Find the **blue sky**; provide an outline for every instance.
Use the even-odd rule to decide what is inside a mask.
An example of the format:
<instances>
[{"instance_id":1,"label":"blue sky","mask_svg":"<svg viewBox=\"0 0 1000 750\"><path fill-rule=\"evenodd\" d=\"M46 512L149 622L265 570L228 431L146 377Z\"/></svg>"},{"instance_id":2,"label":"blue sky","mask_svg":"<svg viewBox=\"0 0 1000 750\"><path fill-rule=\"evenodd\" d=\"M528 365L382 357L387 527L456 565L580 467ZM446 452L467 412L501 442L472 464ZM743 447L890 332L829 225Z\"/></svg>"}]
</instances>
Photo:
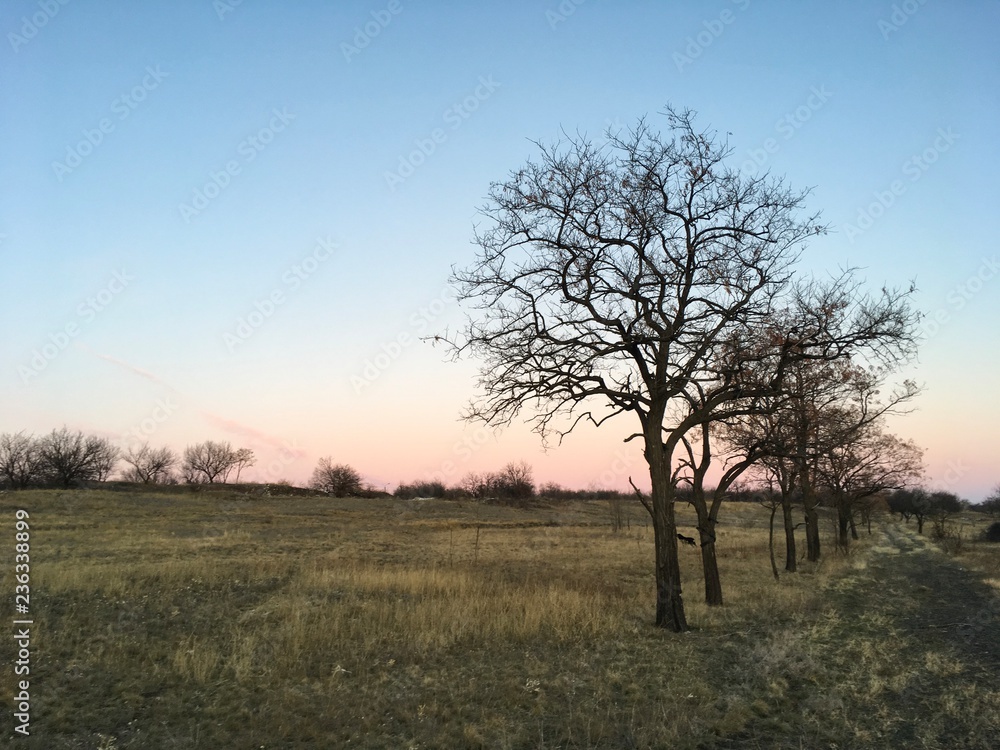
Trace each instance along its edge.
<instances>
[{"instance_id":1,"label":"blue sky","mask_svg":"<svg viewBox=\"0 0 1000 750\"><path fill-rule=\"evenodd\" d=\"M990 224L1000 163L996 2L613 2L276 2L219 0L140 3L6 2L0 12L0 244L5 294L0 297L0 429L42 432L63 424L116 437L131 434L176 447L212 437L255 448L261 479L306 480L319 455L350 463L379 486L437 474L449 480L520 458L534 464L537 477L580 487L593 483L621 486L642 472L639 455L619 442L632 425L583 431L547 455L521 426L496 436L458 422L459 410L473 392L474 363L452 363L417 338L461 319L446 285L450 267L472 259L472 226L491 181L502 179L562 129L594 136L647 115L655 123L667 103L698 110L700 123L728 135L735 163L784 175L793 186L815 188L810 203L836 231L812 244L801 266L818 274L858 265L872 285L918 283L917 304L930 315L919 360L907 371L927 388L917 411L892 427L926 447L930 483L978 500L1000 480L997 322L1000 318L1000 247Z\"/></svg>"}]
</instances>

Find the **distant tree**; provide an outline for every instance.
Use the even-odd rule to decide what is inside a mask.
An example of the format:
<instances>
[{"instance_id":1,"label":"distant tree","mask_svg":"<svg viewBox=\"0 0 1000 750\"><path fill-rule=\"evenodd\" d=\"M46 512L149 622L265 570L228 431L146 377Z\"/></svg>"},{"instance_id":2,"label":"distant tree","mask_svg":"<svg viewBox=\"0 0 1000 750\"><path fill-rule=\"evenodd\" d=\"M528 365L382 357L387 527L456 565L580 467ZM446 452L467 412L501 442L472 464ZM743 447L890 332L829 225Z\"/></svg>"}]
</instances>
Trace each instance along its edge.
<instances>
[{"instance_id":1,"label":"distant tree","mask_svg":"<svg viewBox=\"0 0 1000 750\"><path fill-rule=\"evenodd\" d=\"M65 427L60 430L55 430L38 441L38 452L41 470L47 481L67 489L77 483L85 481L105 481L112 472L120 454L120 450L107 439L92 435L85 435L81 431L71 432Z\"/></svg>"},{"instance_id":2,"label":"distant tree","mask_svg":"<svg viewBox=\"0 0 1000 750\"><path fill-rule=\"evenodd\" d=\"M909 489L900 489L889 496L888 501L891 512L899 513L907 522L911 517L917 519L918 533L922 534L924 523L932 512L932 505L930 492L920 487Z\"/></svg>"},{"instance_id":3,"label":"distant tree","mask_svg":"<svg viewBox=\"0 0 1000 750\"><path fill-rule=\"evenodd\" d=\"M495 475L493 483L496 492L500 497L511 500L524 501L534 496L535 492L532 467L524 461L517 463L513 462L509 463L499 472Z\"/></svg>"},{"instance_id":4,"label":"distant tree","mask_svg":"<svg viewBox=\"0 0 1000 750\"><path fill-rule=\"evenodd\" d=\"M225 483L229 474L236 465L238 455L229 442L215 442L211 440L185 447L182 469L184 480L189 483L213 483L218 482Z\"/></svg>"},{"instance_id":5,"label":"distant tree","mask_svg":"<svg viewBox=\"0 0 1000 750\"><path fill-rule=\"evenodd\" d=\"M23 431L14 434L6 433L0 435L0 477L5 485L13 489L23 489L42 481L42 466L38 443L31 435L26 435Z\"/></svg>"},{"instance_id":6,"label":"distant tree","mask_svg":"<svg viewBox=\"0 0 1000 750\"><path fill-rule=\"evenodd\" d=\"M320 459L310 481L310 487L334 497L346 497L359 495L362 491L360 474L350 466L343 464L333 464L330 457Z\"/></svg>"},{"instance_id":7,"label":"distant tree","mask_svg":"<svg viewBox=\"0 0 1000 750\"><path fill-rule=\"evenodd\" d=\"M888 509L885 493L879 493L863 499L858 502L857 507L860 514L862 523L866 526L868 534L872 535L872 529L871 524L873 517L879 514L884 514Z\"/></svg>"},{"instance_id":8,"label":"distant tree","mask_svg":"<svg viewBox=\"0 0 1000 750\"><path fill-rule=\"evenodd\" d=\"M901 490L889 494L887 498L887 505L890 513L899 514L901 520L908 522L913 514L913 508L912 493L907 490Z\"/></svg>"},{"instance_id":9,"label":"distant tree","mask_svg":"<svg viewBox=\"0 0 1000 750\"><path fill-rule=\"evenodd\" d=\"M178 457L170 447L152 448L147 443L131 446L121 458L131 467L124 472L123 476L126 481L137 482L145 484L164 484L170 482L172 468L178 464Z\"/></svg>"},{"instance_id":10,"label":"distant tree","mask_svg":"<svg viewBox=\"0 0 1000 750\"><path fill-rule=\"evenodd\" d=\"M937 491L930 494L928 501L929 507L928 514L933 523L933 534L935 538L941 539L947 536L946 526L949 518L962 512L965 508L963 502L956 494L945 491Z\"/></svg>"},{"instance_id":11,"label":"distant tree","mask_svg":"<svg viewBox=\"0 0 1000 750\"><path fill-rule=\"evenodd\" d=\"M489 497L491 488L491 475L474 472L469 472L459 481L459 486L466 495L475 499L484 499Z\"/></svg>"},{"instance_id":12,"label":"distant tree","mask_svg":"<svg viewBox=\"0 0 1000 750\"><path fill-rule=\"evenodd\" d=\"M121 455L121 450L107 439L103 438L96 438L97 444L94 466L95 471L94 478L98 481L104 482L108 480L115 471Z\"/></svg>"},{"instance_id":13,"label":"distant tree","mask_svg":"<svg viewBox=\"0 0 1000 750\"><path fill-rule=\"evenodd\" d=\"M849 535L858 538L853 516L863 502L887 490L901 489L915 482L923 472L922 451L912 443L884 432L879 421L855 428L861 419L853 409L843 409L842 417L851 427L847 434L849 438L831 446L818 465L817 477L828 491L838 514L838 545L845 550L849 547Z\"/></svg>"},{"instance_id":14,"label":"distant tree","mask_svg":"<svg viewBox=\"0 0 1000 750\"><path fill-rule=\"evenodd\" d=\"M234 455L234 466L236 470L236 475L235 482L239 483L242 469L254 466L256 462L256 458L253 451L247 448L239 448Z\"/></svg>"},{"instance_id":15,"label":"distant tree","mask_svg":"<svg viewBox=\"0 0 1000 750\"><path fill-rule=\"evenodd\" d=\"M547 482L538 489L538 495L550 500L566 500L573 496L574 493L555 482Z\"/></svg>"},{"instance_id":16,"label":"distant tree","mask_svg":"<svg viewBox=\"0 0 1000 750\"><path fill-rule=\"evenodd\" d=\"M975 509L995 515L1000 513L1000 485L998 485L988 497L982 502L975 506Z\"/></svg>"}]
</instances>

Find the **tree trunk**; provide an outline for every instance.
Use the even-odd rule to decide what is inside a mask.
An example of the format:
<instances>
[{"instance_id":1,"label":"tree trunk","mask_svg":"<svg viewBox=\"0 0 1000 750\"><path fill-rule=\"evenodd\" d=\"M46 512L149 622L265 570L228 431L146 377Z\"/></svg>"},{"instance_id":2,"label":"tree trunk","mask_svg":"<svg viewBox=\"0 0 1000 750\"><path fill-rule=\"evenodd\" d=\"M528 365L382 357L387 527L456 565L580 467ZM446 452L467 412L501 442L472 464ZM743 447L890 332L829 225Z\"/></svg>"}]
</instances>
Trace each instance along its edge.
<instances>
[{"instance_id":1,"label":"tree trunk","mask_svg":"<svg viewBox=\"0 0 1000 750\"><path fill-rule=\"evenodd\" d=\"M805 508L806 535L807 549L807 559L811 562L818 562L820 558L820 547L819 524L818 513L815 505L807 504Z\"/></svg>"},{"instance_id":2,"label":"tree trunk","mask_svg":"<svg viewBox=\"0 0 1000 750\"><path fill-rule=\"evenodd\" d=\"M809 468L804 462L801 468L801 485L805 515L807 551L807 559L811 562L819 562L821 551L819 528L818 503L814 495Z\"/></svg>"},{"instance_id":3,"label":"tree trunk","mask_svg":"<svg viewBox=\"0 0 1000 750\"><path fill-rule=\"evenodd\" d=\"M851 534L852 539L856 541L860 538L859 537L856 526L855 521L854 515L851 513L849 513L849 526Z\"/></svg>"},{"instance_id":4,"label":"tree trunk","mask_svg":"<svg viewBox=\"0 0 1000 750\"><path fill-rule=\"evenodd\" d=\"M846 552L849 548L849 538L848 534L850 519L849 509L841 502L837 502L838 518L838 547Z\"/></svg>"},{"instance_id":5,"label":"tree trunk","mask_svg":"<svg viewBox=\"0 0 1000 750\"><path fill-rule=\"evenodd\" d=\"M770 561L773 575L776 581L780 578L775 558L774 543L774 520L778 506L775 503L771 508L771 512L769 522L769 549Z\"/></svg>"},{"instance_id":6,"label":"tree trunk","mask_svg":"<svg viewBox=\"0 0 1000 750\"><path fill-rule=\"evenodd\" d=\"M786 557L785 570L788 572L797 572L797 557L796 544L794 532L794 523L792 513L792 505L789 496L782 496L782 508L785 534L786 552Z\"/></svg>"},{"instance_id":7,"label":"tree trunk","mask_svg":"<svg viewBox=\"0 0 1000 750\"><path fill-rule=\"evenodd\" d=\"M658 432L652 445L647 444L646 457L650 469L652 516L654 532L656 600L655 624L679 633L688 629L683 604L673 499L673 487L670 481L670 473Z\"/></svg>"},{"instance_id":8,"label":"tree trunk","mask_svg":"<svg viewBox=\"0 0 1000 750\"><path fill-rule=\"evenodd\" d=\"M715 543L715 522L707 516L704 520L699 519L699 525L701 552L704 576L705 592L705 601L708 606L722 606L723 598L720 576L717 561Z\"/></svg>"},{"instance_id":9,"label":"tree trunk","mask_svg":"<svg viewBox=\"0 0 1000 750\"><path fill-rule=\"evenodd\" d=\"M924 517L922 516L917 516L918 528L918 534L923 534Z\"/></svg>"}]
</instances>

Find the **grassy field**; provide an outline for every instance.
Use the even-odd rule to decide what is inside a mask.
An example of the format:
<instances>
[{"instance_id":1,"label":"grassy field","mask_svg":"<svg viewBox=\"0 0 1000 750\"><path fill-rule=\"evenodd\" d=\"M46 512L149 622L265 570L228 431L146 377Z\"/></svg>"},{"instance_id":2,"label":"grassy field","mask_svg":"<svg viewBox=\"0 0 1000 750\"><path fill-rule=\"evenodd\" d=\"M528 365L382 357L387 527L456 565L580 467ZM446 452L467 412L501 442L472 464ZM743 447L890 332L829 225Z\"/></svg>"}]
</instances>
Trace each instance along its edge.
<instances>
[{"instance_id":1,"label":"grassy field","mask_svg":"<svg viewBox=\"0 0 1000 750\"><path fill-rule=\"evenodd\" d=\"M518 510L467 502L255 497L237 493L195 493L171 493L44 491L0 494L0 517L7 519L12 560L14 509L31 513L32 601L32 737L14 735L7 707L0 735L13 748L534 748L887 747L878 726L932 713L936 722L912 735L925 747L948 747L956 725L971 747L991 747L993 720L1000 716L1000 693L987 679L965 684L966 659L946 641L928 652L895 618L923 605L900 583L892 611L878 610L877 578L893 575L910 531L890 522L846 557L830 550L824 563L774 581L767 559L766 512L748 505L725 508L718 546L727 606L710 609L703 605L698 550L682 548L691 633L676 635L653 628L652 535L640 507L628 508L629 528L614 534L606 502L553 504ZM970 585L997 575L997 551L967 542L964 553L990 573L960 573ZM8 667L0 684L0 704L14 705L14 677ZM949 703L933 690L936 684L969 688ZM891 696L917 685L924 691L898 707ZM12 664L13 644L4 639L0 660ZM13 591L12 565L3 574L4 591ZM953 564L937 551L920 548L946 567ZM948 718L975 707L976 717Z\"/></svg>"}]
</instances>

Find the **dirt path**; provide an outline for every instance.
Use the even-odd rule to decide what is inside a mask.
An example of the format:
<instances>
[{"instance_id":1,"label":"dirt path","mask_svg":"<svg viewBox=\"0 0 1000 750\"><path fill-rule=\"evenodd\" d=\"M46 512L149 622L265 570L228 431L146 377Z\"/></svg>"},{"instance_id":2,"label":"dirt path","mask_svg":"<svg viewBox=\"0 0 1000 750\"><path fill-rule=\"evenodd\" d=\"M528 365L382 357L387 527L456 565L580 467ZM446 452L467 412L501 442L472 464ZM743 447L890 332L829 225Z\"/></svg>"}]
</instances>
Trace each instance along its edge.
<instances>
[{"instance_id":1,"label":"dirt path","mask_svg":"<svg viewBox=\"0 0 1000 750\"><path fill-rule=\"evenodd\" d=\"M1000 748L1000 597L980 576L938 551L913 529L891 523L883 529L884 541L873 549L867 571L854 592L846 592L845 602L872 616L866 622L884 621L887 632L898 644L892 662L884 665L896 673L897 689L886 691L885 735L890 747ZM879 634L868 629L867 636L874 637Z\"/></svg>"},{"instance_id":2,"label":"dirt path","mask_svg":"<svg viewBox=\"0 0 1000 750\"><path fill-rule=\"evenodd\" d=\"M717 746L753 748L917 748L949 750L960 748L1000 749L1000 595L973 572L939 551L913 529L890 522L881 530L873 547L856 558L854 569L830 589L827 607L790 629L783 630L749 657L759 675L758 683L763 693L778 680L788 683L778 721L774 713L751 723L746 732Z\"/></svg>"}]
</instances>

